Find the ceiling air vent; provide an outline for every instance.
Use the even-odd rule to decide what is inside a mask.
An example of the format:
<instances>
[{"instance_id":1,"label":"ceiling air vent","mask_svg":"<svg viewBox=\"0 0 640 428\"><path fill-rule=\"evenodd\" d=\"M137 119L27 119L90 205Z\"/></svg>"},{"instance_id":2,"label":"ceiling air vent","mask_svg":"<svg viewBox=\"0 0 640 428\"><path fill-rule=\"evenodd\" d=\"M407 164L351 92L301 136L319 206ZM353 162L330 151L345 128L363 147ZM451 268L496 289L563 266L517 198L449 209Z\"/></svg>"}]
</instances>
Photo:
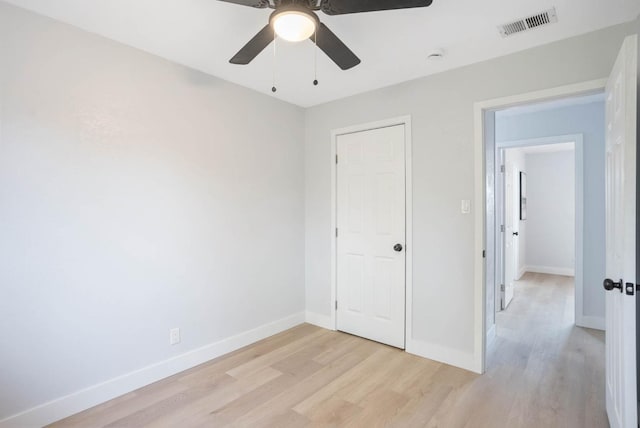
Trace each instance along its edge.
<instances>
[{"instance_id":1,"label":"ceiling air vent","mask_svg":"<svg viewBox=\"0 0 640 428\"><path fill-rule=\"evenodd\" d=\"M502 25L498 27L501 35L505 37L518 33L549 24L557 22L557 15L554 7L543 12L512 22Z\"/></svg>"}]
</instances>

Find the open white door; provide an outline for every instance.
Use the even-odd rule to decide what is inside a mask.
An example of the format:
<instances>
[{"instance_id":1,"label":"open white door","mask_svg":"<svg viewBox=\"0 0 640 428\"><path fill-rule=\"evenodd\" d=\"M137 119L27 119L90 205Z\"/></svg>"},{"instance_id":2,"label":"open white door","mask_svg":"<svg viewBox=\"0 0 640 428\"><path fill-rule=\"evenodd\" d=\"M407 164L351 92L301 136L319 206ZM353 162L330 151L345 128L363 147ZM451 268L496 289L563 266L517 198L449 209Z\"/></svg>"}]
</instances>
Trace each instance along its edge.
<instances>
[{"instance_id":1,"label":"open white door","mask_svg":"<svg viewBox=\"0 0 640 428\"><path fill-rule=\"evenodd\" d=\"M507 162L505 169L505 211L504 215L505 221L505 230L504 281L504 286L502 292L502 309L506 309L513 298L516 278L518 269L519 233L519 172L516 166L511 162Z\"/></svg>"},{"instance_id":2,"label":"open white door","mask_svg":"<svg viewBox=\"0 0 640 428\"><path fill-rule=\"evenodd\" d=\"M404 124L388 127L341 135L337 139L338 164L337 173L337 329L400 348L405 347L405 140Z\"/></svg>"},{"instance_id":3,"label":"open white door","mask_svg":"<svg viewBox=\"0 0 640 428\"><path fill-rule=\"evenodd\" d=\"M626 37L606 86L606 279L604 283L606 294L606 408L611 428L637 428L636 357L636 310L635 303L636 263L636 88L637 36Z\"/></svg>"},{"instance_id":4,"label":"open white door","mask_svg":"<svg viewBox=\"0 0 640 428\"><path fill-rule=\"evenodd\" d=\"M505 247L506 243L505 228L505 149L498 149L496 152L496 160L495 164L497 165L495 176L495 191L496 238L495 245L496 251L495 262L496 260L495 297L495 306L496 312L503 309L503 290L505 282Z\"/></svg>"}]
</instances>

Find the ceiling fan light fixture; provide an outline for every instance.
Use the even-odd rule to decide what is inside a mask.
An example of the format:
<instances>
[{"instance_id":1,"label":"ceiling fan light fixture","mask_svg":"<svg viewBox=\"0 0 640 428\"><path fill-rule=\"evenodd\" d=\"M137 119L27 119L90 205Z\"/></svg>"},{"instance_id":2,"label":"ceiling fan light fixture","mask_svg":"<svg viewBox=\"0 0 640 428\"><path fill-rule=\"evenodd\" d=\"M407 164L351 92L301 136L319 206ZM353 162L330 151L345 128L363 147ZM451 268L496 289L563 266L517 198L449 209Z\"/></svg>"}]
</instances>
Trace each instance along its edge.
<instances>
[{"instance_id":1,"label":"ceiling fan light fixture","mask_svg":"<svg viewBox=\"0 0 640 428\"><path fill-rule=\"evenodd\" d=\"M270 20L274 31L282 39L292 42L297 42L305 40L313 35L318 25L318 19L316 15L306 9L300 8L288 8L274 12Z\"/></svg>"}]
</instances>

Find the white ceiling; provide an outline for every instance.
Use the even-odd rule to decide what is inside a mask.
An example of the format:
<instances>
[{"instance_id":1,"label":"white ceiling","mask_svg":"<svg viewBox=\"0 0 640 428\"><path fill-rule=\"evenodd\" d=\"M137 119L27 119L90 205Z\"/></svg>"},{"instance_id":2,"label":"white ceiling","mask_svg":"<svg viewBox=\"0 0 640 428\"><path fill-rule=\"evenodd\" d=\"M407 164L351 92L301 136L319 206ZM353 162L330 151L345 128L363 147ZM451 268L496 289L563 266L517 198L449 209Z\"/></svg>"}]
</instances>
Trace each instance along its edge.
<instances>
[{"instance_id":1,"label":"white ceiling","mask_svg":"<svg viewBox=\"0 0 640 428\"><path fill-rule=\"evenodd\" d=\"M318 87L312 86L314 48L310 41L293 44L282 42L278 45L276 78L277 98L306 107L514 52L635 19L640 12L640 0L436 0L426 8L334 16L319 13L320 19L360 57L362 63L351 70L342 71L322 53L318 51ZM5 0L11 3L210 74L271 95L273 70L272 65L272 51L268 48L247 66L232 65L227 62L267 21L271 10L250 8L214 0ZM559 22L504 39L498 33L497 26L544 10L556 6ZM425 60L428 53L437 47L446 51L446 58L436 62Z\"/></svg>"}]
</instances>

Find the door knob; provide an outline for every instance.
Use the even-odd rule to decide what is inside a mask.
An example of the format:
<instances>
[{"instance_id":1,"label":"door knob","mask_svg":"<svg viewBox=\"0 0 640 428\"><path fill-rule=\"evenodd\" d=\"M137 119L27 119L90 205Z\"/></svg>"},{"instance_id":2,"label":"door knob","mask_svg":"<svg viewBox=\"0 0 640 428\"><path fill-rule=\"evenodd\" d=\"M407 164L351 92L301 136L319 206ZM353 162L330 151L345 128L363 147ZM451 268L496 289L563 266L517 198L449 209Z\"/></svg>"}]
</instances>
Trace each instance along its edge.
<instances>
[{"instance_id":1,"label":"door knob","mask_svg":"<svg viewBox=\"0 0 640 428\"><path fill-rule=\"evenodd\" d=\"M621 292L623 291L622 286L623 281L621 278L619 282L614 282L614 281L608 278L603 281L603 285L605 289L605 290L610 291L616 288L620 289L620 293Z\"/></svg>"},{"instance_id":2,"label":"door knob","mask_svg":"<svg viewBox=\"0 0 640 428\"><path fill-rule=\"evenodd\" d=\"M519 232L513 232L513 234L512 232L513 236L519 236Z\"/></svg>"},{"instance_id":3,"label":"door knob","mask_svg":"<svg viewBox=\"0 0 640 428\"><path fill-rule=\"evenodd\" d=\"M394 251L398 252L402 251L403 247L400 243L398 243L394 245L394 248L393 246Z\"/></svg>"}]
</instances>

